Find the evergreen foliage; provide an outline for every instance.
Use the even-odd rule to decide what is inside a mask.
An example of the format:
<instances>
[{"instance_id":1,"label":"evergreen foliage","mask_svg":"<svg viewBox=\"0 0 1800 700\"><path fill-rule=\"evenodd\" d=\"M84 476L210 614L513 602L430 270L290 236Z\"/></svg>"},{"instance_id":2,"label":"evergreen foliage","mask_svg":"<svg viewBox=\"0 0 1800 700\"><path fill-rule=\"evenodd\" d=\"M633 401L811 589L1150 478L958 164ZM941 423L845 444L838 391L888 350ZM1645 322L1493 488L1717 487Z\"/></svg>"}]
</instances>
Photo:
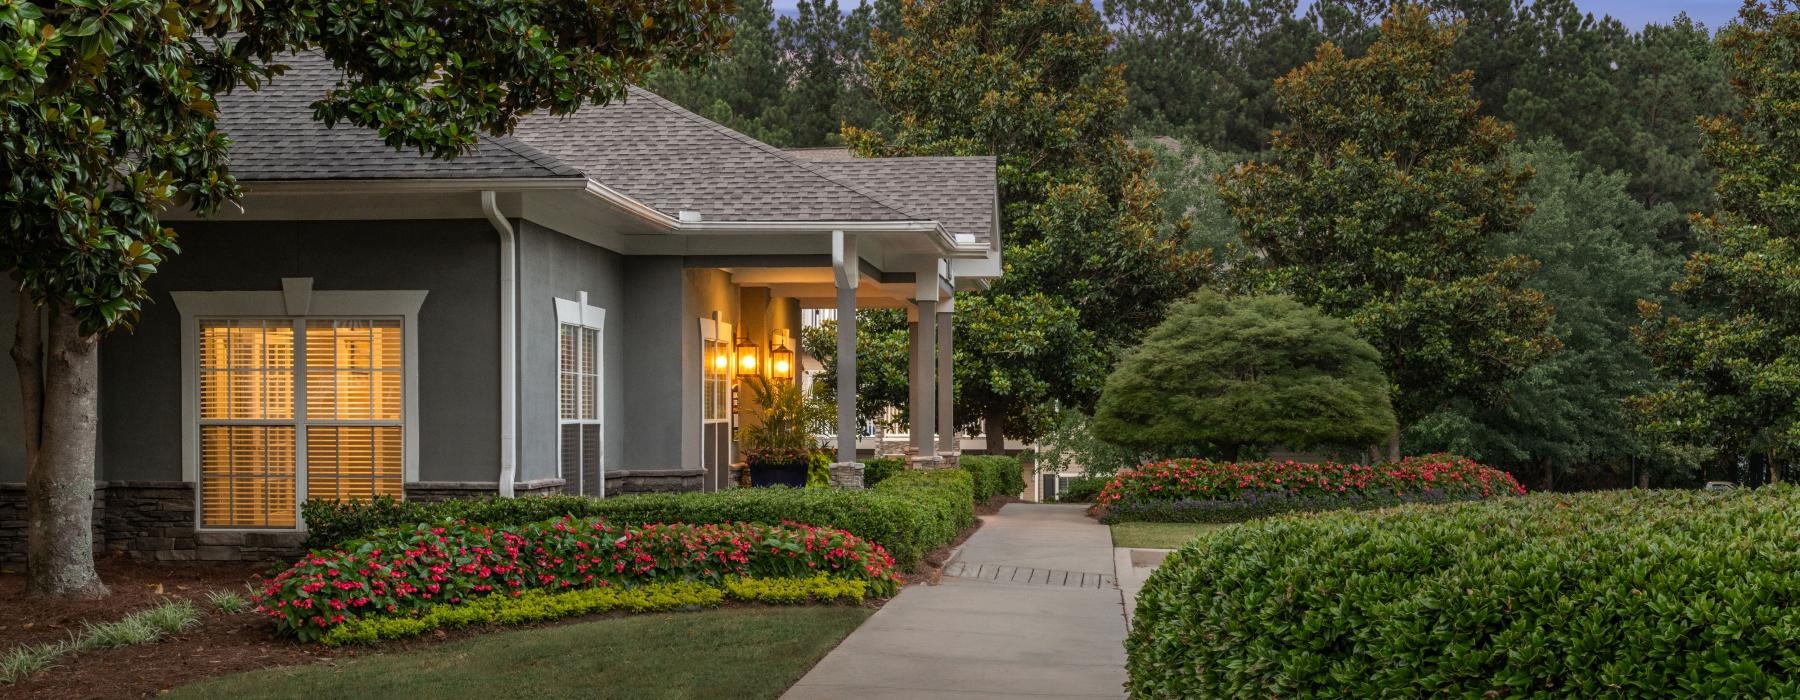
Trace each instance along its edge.
<instances>
[{"instance_id":1,"label":"evergreen foliage","mask_svg":"<svg viewBox=\"0 0 1800 700\"><path fill-rule=\"evenodd\" d=\"M1221 178L1221 186L1248 248L1234 269L1239 286L1288 294L1346 320L1379 352L1401 425L1410 424L1458 396L1491 403L1508 381L1558 346L1548 327L1553 314L1541 293L1524 285L1537 263L1522 256L1497 257L1490 249L1496 239L1515 234L1530 210L1518 197L1530 174L1507 157L1513 131L1502 122L1479 114L1467 72L1455 72L1447 65L1456 32L1431 19L1425 7L1411 4L1384 21L1382 35L1363 58L1349 58L1333 44L1321 46L1316 60L1277 82L1277 103L1293 123L1276 134L1269 153ZM1398 457L1397 435L1389 456Z\"/></svg>"},{"instance_id":2,"label":"evergreen foliage","mask_svg":"<svg viewBox=\"0 0 1800 700\"><path fill-rule=\"evenodd\" d=\"M1517 153L1536 173L1524 192L1535 209L1516 235L1495 239L1493 249L1499 255L1529 255L1544 261L1527 281L1556 304L1557 315L1551 327L1564 349L1506 383L1501 402L1483 407L1459 398L1409 428L1406 443L1414 449L1451 451L1508 468L1547 490L1566 480L1577 486L1624 485L1634 470L1661 469L1660 478L1679 476L1632 429L1622 408L1624 398L1659 387L1646 356L1631 340L1638 299L1662 299L1679 266L1679 258L1656 235L1681 216L1668 203L1650 210L1639 205L1628 189L1631 178L1622 173L1591 171L1553 140L1542 137Z\"/></svg>"},{"instance_id":3,"label":"evergreen foliage","mask_svg":"<svg viewBox=\"0 0 1800 700\"><path fill-rule=\"evenodd\" d=\"M971 0L927 0L906 5L902 14L903 34L878 33L868 70L877 102L891 118L890 132L848 127L844 136L861 156L996 155L1006 246L1005 275L983 294L965 294L957 301L959 336L977 341L958 346L957 416L985 418L991 442L1003 433L1030 438L1048 428L1047 411L1057 402L1079 406L1092 402L1114 347L1129 344L1158 319L1166 303L1191 291L1202 280L1204 257L1185 250L1183 241L1159 227L1158 190L1148 175L1149 158L1124 139L1125 84L1109 53L1111 36L1093 8L1078 0L978 2ZM996 350L981 331L995 331L1004 336ZM1057 338L1054 345L1020 345Z\"/></svg>"},{"instance_id":4,"label":"evergreen foliage","mask_svg":"<svg viewBox=\"0 0 1800 700\"><path fill-rule=\"evenodd\" d=\"M1326 446L1365 446L1386 438L1396 426L1377 352L1355 334L1351 325L1278 295L1229 299L1209 291L1172 306L1165 320L1150 333L1144 343L1123 358L1106 381L1091 428L1103 440L1144 450L1206 445L1226 458L1235 458L1243 446L1306 448Z\"/></svg>"},{"instance_id":5,"label":"evergreen foliage","mask_svg":"<svg viewBox=\"0 0 1800 700\"><path fill-rule=\"evenodd\" d=\"M1778 466L1800 457L1800 306L1800 196L1800 128L1800 15L1789 1L1747 4L1720 40L1741 108L1736 114L1703 120L1707 154L1718 167L1718 213L1695 218L1693 231L1700 244L1671 290L1701 311L1672 314L1653 301L1644 302L1638 336L1658 370L1673 386L1638 397L1634 403L1648 433L1663 441L1706 449L1721 464L1734 466L1741 460L1773 459Z\"/></svg>"}]
</instances>

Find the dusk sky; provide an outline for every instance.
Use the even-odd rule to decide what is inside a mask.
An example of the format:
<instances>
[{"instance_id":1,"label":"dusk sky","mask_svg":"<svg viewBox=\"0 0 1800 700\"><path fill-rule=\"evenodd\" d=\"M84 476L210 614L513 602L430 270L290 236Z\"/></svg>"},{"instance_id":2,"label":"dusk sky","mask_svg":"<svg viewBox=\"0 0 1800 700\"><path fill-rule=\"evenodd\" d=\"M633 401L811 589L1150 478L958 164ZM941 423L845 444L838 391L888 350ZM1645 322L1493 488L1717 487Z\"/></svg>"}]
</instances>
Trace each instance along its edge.
<instances>
[{"instance_id":1,"label":"dusk sky","mask_svg":"<svg viewBox=\"0 0 1800 700\"><path fill-rule=\"evenodd\" d=\"M1587 0L1577 4L1586 11L1598 15L1611 15L1634 29L1651 22L1665 22L1683 10L1696 20L1715 30L1733 18L1742 3L1736 0ZM773 0L775 9L782 14L793 14L797 0ZM839 0L840 7L847 10L856 6L858 0ZM1306 0L1301 0L1302 7L1306 5Z\"/></svg>"}]
</instances>

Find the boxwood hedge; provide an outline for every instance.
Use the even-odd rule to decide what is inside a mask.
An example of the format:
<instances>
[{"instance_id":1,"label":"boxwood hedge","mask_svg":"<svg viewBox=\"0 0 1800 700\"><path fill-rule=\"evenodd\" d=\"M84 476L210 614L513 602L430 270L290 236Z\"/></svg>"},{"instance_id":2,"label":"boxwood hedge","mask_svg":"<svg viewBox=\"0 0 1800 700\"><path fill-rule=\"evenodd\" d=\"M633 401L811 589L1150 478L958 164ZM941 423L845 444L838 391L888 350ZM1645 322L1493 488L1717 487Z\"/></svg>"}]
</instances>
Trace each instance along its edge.
<instances>
[{"instance_id":1,"label":"boxwood hedge","mask_svg":"<svg viewBox=\"0 0 1800 700\"><path fill-rule=\"evenodd\" d=\"M1171 555L1143 588L1127 643L1130 691L1137 697L1800 697L1800 489L1773 486L1753 492L1623 492L1571 495L1548 494L1448 505L1287 517L1228 527Z\"/></svg>"},{"instance_id":2,"label":"boxwood hedge","mask_svg":"<svg viewBox=\"0 0 1800 700\"><path fill-rule=\"evenodd\" d=\"M970 475L956 470L901 471L868 490L762 488L703 493L648 494L605 499L574 496L462 499L438 502L402 502L385 499L369 502L308 501L303 508L311 548L330 548L386 528L460 520L472 524L506 526L533 523L567 515L580 518L601 517L618 524L752 522L770 524L790 522L841 529L882 545L903 569L913 567L927 552L949 543L959 531L973 523L974 494Z\"/></svg>"},{"instance_id":3,"label":"boxwood hedge","mask_svg":"<svg viewBox=\"0 0 1800 700\"><path fill-rule=\"evenodd\" d=\"M1016 458L996 455L965 455L960 458L960 467L969 473L973 481L975 502L983 503L997 496L1018 496L1025 488L1022 467Z\"/></svg>"}]
</instances>

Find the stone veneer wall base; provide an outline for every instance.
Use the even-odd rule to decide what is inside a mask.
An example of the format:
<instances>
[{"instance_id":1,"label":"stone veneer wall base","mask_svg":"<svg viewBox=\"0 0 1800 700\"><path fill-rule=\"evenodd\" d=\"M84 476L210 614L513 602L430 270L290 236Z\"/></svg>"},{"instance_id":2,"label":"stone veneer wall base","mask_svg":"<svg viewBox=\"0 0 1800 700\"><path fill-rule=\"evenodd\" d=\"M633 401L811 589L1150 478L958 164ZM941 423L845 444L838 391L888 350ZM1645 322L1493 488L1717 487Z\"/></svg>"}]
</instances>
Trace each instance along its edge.
<instances>
[{"instance_id":1,"label":"stone veneer wall base","mask_svg":"<svg viewBox=\"0 0 1800 700\"><path fill-rule=\"evenodd\" d=\"M180 561L225 562L291 559L305 553L306 533L301 531L197 530L195 487L191 482L167 481L97 481L94 495L93 532L96 554L121 554L137 561ZM703 469L651 470L612 470L605 473L607 495L701 490L705 473ZM27 546L27 509L24 483L0 483L0 564L14 568L25 563ZM497 482L415 482L404 485L408 500L429 501L497 495ZM520 496L538 496L562 493L565 483L562 479L544 479L518 483L514 492Z\"/></svg>"}]
</instances>

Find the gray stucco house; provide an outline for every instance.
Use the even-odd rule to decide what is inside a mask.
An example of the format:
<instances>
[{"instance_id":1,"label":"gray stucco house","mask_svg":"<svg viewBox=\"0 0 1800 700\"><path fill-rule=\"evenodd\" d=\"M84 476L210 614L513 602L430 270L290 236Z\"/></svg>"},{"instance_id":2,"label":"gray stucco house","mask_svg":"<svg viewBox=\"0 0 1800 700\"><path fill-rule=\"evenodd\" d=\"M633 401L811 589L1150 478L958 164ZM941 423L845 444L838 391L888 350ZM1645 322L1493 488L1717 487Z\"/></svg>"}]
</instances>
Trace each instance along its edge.
<instances>
[{"instance_id":1,"label":"gray stucco house","mask_svg":"<svg viewBox=\"0 0 1800 700\"><path fill-rule=\"evenodd\" d=\"M103 340L96 536L106 549L154 559L227 559L283 553L302 538L298 504L308 498L511 496L556 492L609 496L644 490L730 489L732 386L747 372L767 373L773 348L796 349L802 308L908 307L915 313L912 436L924 456L954 449L949 390L952 291L980 287L1001 271L994 165L992 158L845 159L816 152L784 152L696 116L648 92L565 118L531 117L510 137L484 140L471 154L448 162L392 150L370 132L316 124L308 106L337 76L320 58L291 58L292 71L261 92L233 94L221 102L223 128L236 140L232 168L247 190L241 206L205 219L171 211L182 250L153 280L154 297L134 329ZM23 456L13 372L0 372L0 562L23 559ZM840 461L854 461L854 416L840 415ZM0 328L12 329L11 307L0 304Z\"/></svg>"}]
</instances>

